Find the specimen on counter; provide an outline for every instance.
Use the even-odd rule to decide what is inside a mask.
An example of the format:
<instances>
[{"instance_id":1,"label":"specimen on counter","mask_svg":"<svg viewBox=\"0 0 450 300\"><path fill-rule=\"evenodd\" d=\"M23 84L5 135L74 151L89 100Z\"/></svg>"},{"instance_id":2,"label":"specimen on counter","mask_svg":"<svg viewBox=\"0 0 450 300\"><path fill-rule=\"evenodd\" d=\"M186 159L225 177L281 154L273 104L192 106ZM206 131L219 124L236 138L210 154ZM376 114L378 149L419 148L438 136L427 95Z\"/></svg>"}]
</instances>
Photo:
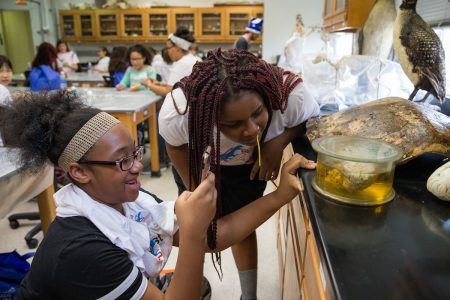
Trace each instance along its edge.
<instances>
[{"instance_id":1,"label":"specimen on counter","mask_svg":"<svg viewBox=\"0 0 450 300\"><path fill-rule=\"evenodd\" d=\"M404 154L399 163L404 163L424 153L429 152L441 153L450 157L450 117L434 110L424 105L414 103L405 99L394 97L388 97L363 104L326 116L322 116L308 120L307 125L307 136L311 142L316 138L335 135L358 136L383 141L401 148Z\"/></svg>"}]
</instances>

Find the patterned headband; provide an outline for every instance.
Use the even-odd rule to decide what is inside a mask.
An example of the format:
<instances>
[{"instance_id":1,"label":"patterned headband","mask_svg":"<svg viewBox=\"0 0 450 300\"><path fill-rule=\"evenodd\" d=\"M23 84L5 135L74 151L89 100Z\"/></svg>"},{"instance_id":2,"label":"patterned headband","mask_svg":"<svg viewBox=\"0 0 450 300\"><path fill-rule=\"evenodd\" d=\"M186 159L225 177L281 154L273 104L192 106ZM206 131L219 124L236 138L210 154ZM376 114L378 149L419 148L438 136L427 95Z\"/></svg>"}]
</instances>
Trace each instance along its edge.
<instances>
[{"instance_id":1,"label":"patterned headband","mask_svg":"<svg viewBox=\"0 0 450 300\"><path fill-rule=\"evenodd\" d=\"M176 36L174 34L170 34L168 38L170 40L177 46L182 49L188 51L190 46L192 45L192 43L186 40Z\"/></svg>"},{"instance_id":2,"label":"patterned headband","mask_svg":"<svg viewBox=\"0 0 450 300\"><path fill-rule=\"evenodd\" d=\"M65 148L58 160L58 165L66 172L68 172L70 163L79 161L96 142L108 131L114 126L120 123L117 119L105 112L100 112L93 117L81 127L81 129L73 136L71 140Z\"/></svg>"}]
</instances>

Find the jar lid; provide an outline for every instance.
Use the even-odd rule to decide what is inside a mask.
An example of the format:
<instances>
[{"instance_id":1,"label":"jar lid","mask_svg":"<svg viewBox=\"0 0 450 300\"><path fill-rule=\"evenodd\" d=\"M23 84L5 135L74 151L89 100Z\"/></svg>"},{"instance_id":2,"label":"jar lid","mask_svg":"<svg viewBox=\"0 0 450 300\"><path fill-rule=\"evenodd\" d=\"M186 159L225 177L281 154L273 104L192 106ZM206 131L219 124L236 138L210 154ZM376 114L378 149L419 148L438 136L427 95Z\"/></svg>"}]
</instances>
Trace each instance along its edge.
<instances>
[{"instance_id":1,"label":"jar lid","mask_svg":"<svg viewBox=\"0 0 450 300\"><path fill-rule=\"evenodd\" d=\"M354 136L328 136L317 139L312 142L312 147L319 153L343 160L359 162L378 163L395 162L403 156L403 151L399 148L390 144L377 140Z\"/></svg>"}]
</instances>

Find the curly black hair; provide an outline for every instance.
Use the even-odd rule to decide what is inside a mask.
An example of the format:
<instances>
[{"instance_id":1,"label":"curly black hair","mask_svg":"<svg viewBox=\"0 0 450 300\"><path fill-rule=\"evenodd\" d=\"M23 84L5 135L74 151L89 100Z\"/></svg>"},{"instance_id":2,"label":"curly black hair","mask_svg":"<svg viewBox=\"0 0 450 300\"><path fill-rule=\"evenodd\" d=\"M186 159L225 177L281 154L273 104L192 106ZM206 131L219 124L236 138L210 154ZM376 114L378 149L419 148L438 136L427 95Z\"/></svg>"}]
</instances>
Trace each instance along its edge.
<instances>
[{"instance_id":1,"label":"curly black hair","mask_svg":"<svg viewBox=\"0 0 450 300\"><path fill-rule=\"evenodd\" d=\"M58 164L58 159L69 142L78 131L87 121L101 111L101 110L85 105L81 97L74 92L66 91L31 92L22 93L14 97L14 101L0 105L0 133L3 139L5 146L19 149L19 154L16 162L21 171L26 171L37 174L48 161L56 165Z\"/></svg>"},{"instance_id":2,"label":"curly black hair","mask_svg":"<svg viewBox=\"0 0 450 300\"><path fill-rule=\"evenodd\" d=\"M195 39L192 34L186 27L182 26L179 26L174 34L174 35L187 41L193 43L195 43Z\"/></svg>"}]
</instances>

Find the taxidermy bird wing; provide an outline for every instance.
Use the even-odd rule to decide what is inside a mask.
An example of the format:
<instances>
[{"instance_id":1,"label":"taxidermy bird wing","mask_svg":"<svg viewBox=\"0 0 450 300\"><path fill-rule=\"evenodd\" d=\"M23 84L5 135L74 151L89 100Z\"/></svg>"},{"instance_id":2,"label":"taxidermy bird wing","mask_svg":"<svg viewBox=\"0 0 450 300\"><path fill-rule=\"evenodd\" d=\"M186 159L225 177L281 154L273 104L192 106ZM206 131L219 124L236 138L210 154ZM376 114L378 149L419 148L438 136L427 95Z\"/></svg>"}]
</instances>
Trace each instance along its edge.
<instances>
[{"instance_id":1,"label":"taxidermy bird wing","mask_svg":"<svg viewBox=\"0 0 450 300\"><path fill-rule=\"evenodd\" d=\"M421 78L425 76L429 81L436 93L435 96L442 100L445 96L445 56L442 44L438 36L430 26L417 15L410 19L410 23L402 27L400 36L401 44L405 47L406 53L412 65L413 72L418 73Z\"/></svg>"}]
</instances>

